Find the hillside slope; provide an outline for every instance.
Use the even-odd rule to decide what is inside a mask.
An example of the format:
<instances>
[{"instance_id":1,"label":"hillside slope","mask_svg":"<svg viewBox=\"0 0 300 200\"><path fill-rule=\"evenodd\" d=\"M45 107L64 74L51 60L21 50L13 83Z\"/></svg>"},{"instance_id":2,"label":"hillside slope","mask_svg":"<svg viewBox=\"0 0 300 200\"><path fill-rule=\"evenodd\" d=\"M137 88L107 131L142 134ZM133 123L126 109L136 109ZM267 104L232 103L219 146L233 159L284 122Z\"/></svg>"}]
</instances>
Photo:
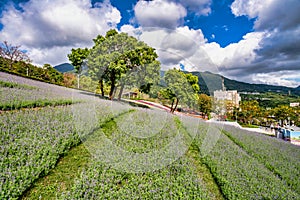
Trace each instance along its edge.
<instances>
[{"instance_id":1,"label":"hillside slope","mask_svg":"<svg viewBox=\"0 0 300 200\"><path fill-rule=\"evenodd\" d=\"M71 64L67 63L63 63L63 64L58 65L54 67L57 71L62 72L60 73L70 72L74 70L74 68Z\"/></svg>"},{"instance_id":2,"label":"hillside slope","mask_svg":"<svg viewBox=\"0 0 300 200\"><path fill-rule=\"evenodd\" d=\"M300 96L300 86L297 88L293 88L282 86L278 86L262 84L252 84L238 81L230 79L217 74L215 74L208 72L193 72L191 73L197 76L198 76L200 88L201 88L201 91L207 94L211 93L212 95L213 91L222 89L222 77L224 78L224 83L227 90L236 90L239 92L260 92L258 93L272 92L286 94L290 93L295 95Z\"/></svg>"}]
</instances>

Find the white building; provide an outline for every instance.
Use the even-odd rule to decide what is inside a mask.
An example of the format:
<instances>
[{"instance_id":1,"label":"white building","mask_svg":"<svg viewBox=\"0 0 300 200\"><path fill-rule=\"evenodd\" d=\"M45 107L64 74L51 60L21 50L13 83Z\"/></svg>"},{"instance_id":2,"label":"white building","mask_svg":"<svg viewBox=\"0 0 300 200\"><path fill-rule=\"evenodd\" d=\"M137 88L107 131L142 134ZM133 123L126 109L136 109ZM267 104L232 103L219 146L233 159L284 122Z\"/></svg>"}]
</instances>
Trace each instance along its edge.
<instances>
[{"instance_id":1,"label":"white building","mask_svg":"<svg viewBox=\"0 0 300 200\"><path fill-rule=\"evenodd\" d=\"M231 104L234 107L239 107L239 103L241 100L241 98L237 91L238 90L232 90L228 91L216 90L218 91L214 91L214 97L215 101L226 101L226 102Z\"/></svg>"},{"instance_id":2,"label":"white building","mask_svg":"<svg viewBox=\"0 0 300 200\"><path fill-rule=\"evenodd\" d=\"M298 103L290 103L290 107L296 107L300 105L299 101Z\"/></svg>"}]
</instances>

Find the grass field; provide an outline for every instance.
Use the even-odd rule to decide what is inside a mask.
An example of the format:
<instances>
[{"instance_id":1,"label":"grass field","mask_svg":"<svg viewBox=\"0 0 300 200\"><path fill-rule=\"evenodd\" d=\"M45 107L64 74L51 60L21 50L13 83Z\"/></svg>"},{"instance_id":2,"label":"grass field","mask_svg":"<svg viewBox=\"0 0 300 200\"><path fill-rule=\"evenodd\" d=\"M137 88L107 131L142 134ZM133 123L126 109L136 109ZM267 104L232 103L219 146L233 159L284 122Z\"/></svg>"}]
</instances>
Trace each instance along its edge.
<instances>
[{"instance_id":1,"label":"grass field","mask_svg":"<svg viewBox=\"0 0 300 200\"><path fill-rule=\"evenodd\" d=\"M107 101L88 93L39 82L6 74L0 72L0 105L9 104L10 108L0 114L0 199L210 199L300 199L300 148L289 143L257 133L249 132L234 127L209 123L192 117L171 115L168 112L135 107L125 103ZM31 106L23 106L28 101L32 102ZM41 104L35 102L53 102Z\"/></svg>"}]
</instances>

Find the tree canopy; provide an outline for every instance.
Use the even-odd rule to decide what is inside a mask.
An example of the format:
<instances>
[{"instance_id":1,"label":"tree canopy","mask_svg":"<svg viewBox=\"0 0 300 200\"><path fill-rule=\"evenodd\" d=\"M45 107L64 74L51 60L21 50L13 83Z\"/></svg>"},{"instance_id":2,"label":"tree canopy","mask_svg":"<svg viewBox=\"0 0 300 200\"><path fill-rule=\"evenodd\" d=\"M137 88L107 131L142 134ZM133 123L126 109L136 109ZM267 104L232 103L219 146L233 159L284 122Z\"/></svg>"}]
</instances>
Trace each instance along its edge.
<instances>
[{"instance_id":1,"label":"tree canopy","mask_svg":"<svg viewBox=\"0 0 300 200\"><path fill-rule=\"evenodd\" d=\"M205 94L200 94L198 97L198 108L200 112L201 110L202 114L202 115L206 115L209 116L209 115L212 110L212 101L211 97Z\"/></svg>"},{"instance_id":2,"label":"tree canopy","mask_svg":"<svg viewBox=\"0 0 300 200\"><path fill-rule=\"evenodd\" d=\"M67 55L68 57L75 69L78 74L81 73L82 67L84 60L88 57L89 53L89 49L87 48L81 49L83 48L79 48L75 49L72 49L70 54Z\"/></svg>"},{"instance_id":3,"label":"tree canopy","mask_svg":"<svg viewBox=\"0 0 300 200\"><path fill-rule=\"evenodd\" d=\"M103 90L104 82L110 85L109 99L113 99L115 90L118 85L121 87L119 97L121 96L125 84L137 84L138 79L148 80L144 85L150 85L153 81L153 76L148 76L147 72L152 72L151 74L159 75L160 65L156 58L158 57L154 49L143 42L139 41L135 38L125 33L119 33L115 30L111 30L107 32L105 37L101 36L97 36L97 38L93 40L95 44L91 50L87 59L88 61L88 70L90 75L95 79L99 80L102 95L104 95ZM140 76L133 76L134 72Z\"/></svg>"},{"instance_id":4,"label":"tree canopy","mask_svg":"<svg viewBox=\"0 0 300 200\"><path fill-rule=\"evenodd\" d=\"M14 62L17 62L22 61L26 63L30 63L31 61L29 57L26 53L26 52L20 49L21 46L19 45L13 46L15 45L10 44L6 41L5 41L1 44L0 45L0 56L8 61L10 71L12 68L12 66Z\"/></svg>"},{"instance_id":5,"label":"tree canopy","mask_svg":"<svg viewBox=\"0 0 300 200\"><path fill-rule=\"evenodd\" d=\"M179 103L192 107L194 106L197 98L197 93L198 93L200 89L198 83L198 77L195 76L191 74L186 74L179 70L175 69L169 69L165 74L164 79L166 84L166 88L162 89L160 93L164 98L171 100L171 112L175 111Z\"/></svg>"}]
</instances>

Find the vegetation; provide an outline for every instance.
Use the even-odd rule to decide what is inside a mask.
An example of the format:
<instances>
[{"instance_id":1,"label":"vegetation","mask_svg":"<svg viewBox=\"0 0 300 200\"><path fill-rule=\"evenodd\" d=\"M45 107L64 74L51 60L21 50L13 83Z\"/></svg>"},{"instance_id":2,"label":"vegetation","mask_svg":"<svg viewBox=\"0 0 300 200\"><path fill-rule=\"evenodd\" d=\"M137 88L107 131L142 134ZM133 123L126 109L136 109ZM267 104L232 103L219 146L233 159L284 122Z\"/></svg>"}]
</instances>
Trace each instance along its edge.
<instances>
[{"instance_id":1,"label":"vegetation","mask_svg":"<svg viewBox=\"0 0 300 200\"><path fill-rule=\"evenodd\" d=\"M291 103L300 102L300 97L296 95L291 95L279 93L269 92L265 92L267 93L255 94L241 94L242 100L245 101L254 101L254 100L258 102L260 107L265 108L273 108L277 107L281 105L289 106L290 104Z\"/></svg>"},{"instance_id":2,"label":"vegetation","mask_svg":"<svg viewBox=\"0 0 300 200\"><path fill-rule=\"evenodd\" d=\"M204 161L210 169L217 182L220 187L223 194L227 199L274 199L278 198L285 199L299 198L299 194L295 191L292 190L288 184L267 168L258 160L247 153L244 149L237 145L225 135L217 130L208 132L210 134L214 134L208 137L217 137L218 139L213 148L209 153L202 155ZM200 143L204 141L199 140L198 143L200 146L205 145ZM286 163L285 159L280 161ZM298 151L297 146L294 150ZM286 152L280 152L283 154Z\"/></svg>"},{"instance_id":3,"label":"vegetation","mask_svg":"<svg viewBox=\"0 0 300 200\"><path fill-rule=\"evenodd\" d=\"M81 142L81 138L83 138L108 119L117 113L110 113L109 109L101 111L101 120L93 124L93 120L84 126L76 126L77 118L74 118L74 110L79 111L83 109L91 108L90 106L77 104L72 107L48 108L41 109L37 111L33 110L27 110L10 114L0 115L1 132L3 132L1 143L3 147L1 166L2 174L4 181L0 184L1 192L1 199L14 198L19 196L39 177L49 173L49 170L53 168L61 155L68 151L71 147ZM83 125L84 121L79 122ZM121 113L124 109L120 109ZM89 121L89 118L84 119Z\"/></svg>"},{"instance_id":4,"label":"vegetation","mask_svg":"<svg viewBox=\"0 0 300 200\"><path fill-rule=\"evenodd\" d=\"M21 62L29 63L30 61L30 59L25 52L20 49L21 46L15 46L11 44L10 44L6 41L4 41L0 47L0 57L1 57L7 60L8 66L10 70L12 70L13 64L14 62L18 62L23 61Z\"/></svg>"},{"instance_id":5,"label":"vegetation","mask_svg":"<svg viewBox=\"0 0 300 200\"><path fill-rule=\"evenodd\" d=\"M198 81L198 83L201 89L201 93L204 93L208 95L213 95L214 90L221 90L222 88L222 78L224 79L224 83L227 90L236 90L240 93L243 92L248 93L244 96L246 96L250 93L261 93L259 94L269 93L281 95L283 94L286 95L294 95L299 97L300 95L300 87L296 88L293 88L281 86L277 86L262 84L251 84L229 79L220 75L211 73L212 72L192 72L192 74L198 76L199 83Z\"/></svg>"},{"instance_id":6,"label":"vegetation","mask_svg":"<svg viewBox=\"0 0 300 200\"><path fill-rule=\"evenodd\" d=\"M199 94L198 101L198 105L199 109L202 113L203 117L204 115L209 116L212 110L212 98L209 96L205 94Z\"/></svg>"},{"instance_id":7,"label":"vegetation","mask_svg":"<svg viewBox=\"0 0 300 200\"><path fill-rule=\"evenodd\" d=\"M176 69L171 69L166 72L164 76L164 80L166 84L165 88L161 89L159 93L161 98L167 99L171 101L171 111L173 114L178 105L179 101L180 101L182 105L185 105L191 108L195 107L196 102L197 98L197 93L198 93L200 89L198 83L198 79L197 77L192 75L193 74L186 74Z\"/></svg>"},{"instance_id":8,"label":"vegetation","mask_svg":"<svg viewBox=\"0 0 300 200\"><path fill-rule=\"evenodd\" d=\"M288 187L289 186L299 194L300 194L300 180L296 178L300 175L300 170L299 149L296 149L291 146L286 145L281 141L267 136L263 136L257 133L253 133L249 134L248 132L238 130L238 129L230 127L225 127L224 132L229 138L239 146L243 148L248 154L254 157L262 163L271 171L278 176L287 183ZM289 167L286 167L286 163L289 163Z\"/></svg>"},{"instance_id":9,"label":"vegetation","mask_svg":"<svg viewBox=\"0 0 300 200\"><path fill-rule=\"evenodd\" d=\"M6 72L14 74L33 79L45 82L56 84L58 85L62 85L63 79L63 74L54 69L51 65L47 64L46 64L42 67L37 67L29 63L26 63L22 61L15 61L12 63L7 59L0 56L0 71Z\"/></svg>"},{"instance_id":10,"label":"vegetation","mask_svg":"<svg viewBox=\"0 0 300 200\"><path fill-rule=\"evenodd\" d=\"M16 199L21 198L30 199L45 198L68 199L299 199L300 152L299 148L288 143L258 134L246 132L232 127L218 125L183 115L177 117L171 113L131 106L121 101L108 101L95 97L94 93L80 91L11 76L12 80L0 74L0 100L0 110L8 110L0 113L0 199ZM215 75L210 73L201 79L197 76L174 69L168 70L160 81L159 74L160 67L155 49L124 33L119 33L115 30L109 30L105 36L98 35L94 40L94 46L90 49L72 49L68 56L75 68L78 76L74 74L61 74L47 63L41 68L28 64L25 58L19 59L0 54L0 69L47 82L73 87L80 82L80 88L109 95L109 99L113 100L118 87L120 100L124 89L139 91L159 99L170 105L173 114L179 104L183 108L200 110L205 115L209 115L212 103L210 96L198 93L207 89L210 93L213 87ZM299 107L291 108L286 105L276 104L268 108L262 106L260 99L250 99L241 103L240 107L228 113L229 117L245 124L255 124L259 125L279 119L285 124L287 119L299 124ZM207 88L199 88L199 82L206 80ZM8 49L13 47L17 51L20 46L5 45ZM89 73L83 73L85 64Z\"/></svg>"},{"instance_id":11,"label":"vegetation","mask_svg":"<svg viewBox=\"0 0 300 200\"><path fill-rule=\"evenodd\" d=\"M276 107L272 108L265 109L264 107L260 107L258 101L254 100L250 101L242 101L240 107L241 108L236 108L231 112L227 113L229 118L235 120L236 120L242 124L254 125L269 126L273 123L273 125L277 124L278 123L282 123L279 125L293 125L300 126L300 107L292 107L285 105L280 105Z\"/></svg>"},{"instance_id":12,"label":"vegetation","mask_svg":"<svg viewBox=\"0 0 300 200\"><path fill-rule=\"evenodd\" d=\"M93 79L99 81L99 87L102 97L105 93L104 91L105 85L109 87L109 99L113 99L118 86L120 87L118 99L120 100L124 89L125 85L135 86L143 92L149 92L151 86L159 80L160 63L155 59L158 57L154 49L150 47L143 42L139 41L135 38L124 33L119 33L115 30L109 30L105 36L98 35L97 38L93 39L95 45L90 49L72 49L72 52L68 56L78 73L80 73L84 60L87 60L88 73Z\"/></svg>"},{"instance_id":13,"label":"vegetation","mask_svg":"<svg viewBox=\"0 0 300 200\"><path fill-rule=\"evenodd\" d=\"M75 49L72 49L70 54L67 55L71 63L74 67L76 71L76 73L80 74L82 70L82 65L84 64L84 60L88 57L89 53L89 52L88 48L83 49L79 48Z\"/></svg>"},{"instance_id":14,"label":"vegetation","mask_svg":"<svg viewBox=\"0 0 300 200\"><path fill-rule=\"evenodd\" d=\"M300 195L298 178L300 171L299 164L299 148L288 143L258 134L253 134L227 126L221 127L185 116L178 117L166 112L131 107L127 104L96 99L92 96L82 95L79 91L72 93L74 100L83 99L79 103L66 106L52 107L46 107L38 109L29 109L12 112L5 112L0 115L1 148L0 167L0 199L22 198L29 199L44 198L67 199L149 199L277 199L298 199ZM47 88L55 93L56 98L49 98L54 101L63 95L70 96L68 90L51 85L40 86L34 82L37 88L31 89L12 87L1 87L12 92L31 92L37 96L39 92L48 98L52 95L42 92ZM251 102L243 105L256 107L257 103ZM78 148L70 148L82 143Z\"/></svg>"},{"instance_id":15,"label":"vegetation","mask_svg":"<svg viewBox=\"0 0 300 200\"><path fill-rule=\"evenodd\" d=\"M0 103L0 110L4 111L13 110L17 110L23 108L33 108L40 107L53 106L57 106L70 105L74 103L76 103L72 100L37 100L35 101L24 101L20 102L4 103L5 104Z\"/></svg>"},{"instance_id":16,"label":"vegetation","mask_svg":"<svg viewBox=\"0 0 300 200\"><path fill-rule=\"evenodd\" d=\"M10 82L0 80L0 87L14 88L23 89L27 89L31 90L31 89L35 90L33 89L38 89L38 88L33 86L22 84L21 84Z\"/></svg>"}]
</instances>

